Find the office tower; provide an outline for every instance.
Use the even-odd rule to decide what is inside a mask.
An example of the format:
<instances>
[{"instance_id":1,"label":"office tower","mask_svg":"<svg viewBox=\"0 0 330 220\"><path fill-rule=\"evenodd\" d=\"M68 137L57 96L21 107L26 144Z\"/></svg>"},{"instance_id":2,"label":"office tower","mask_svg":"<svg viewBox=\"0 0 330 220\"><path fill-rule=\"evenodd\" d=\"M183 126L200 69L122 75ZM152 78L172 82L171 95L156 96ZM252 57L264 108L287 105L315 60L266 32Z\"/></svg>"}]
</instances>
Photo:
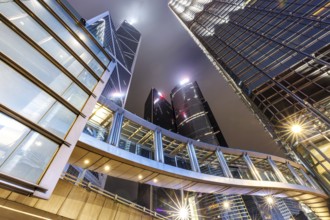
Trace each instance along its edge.
<instances>
[{"instance_id":1,"label":"office tower","mask_svg":"<svg viewBox=\"0 0 330 220\"><path fill-rule=\"evenodd\" d=\"M329 55L330 51L329 24L329 2L324 0L303 1L263 1L259 0L251 1L222 1L200 0L195 1L171 0L169 4L170 8L216 67L221 75L234 87L235 91L264 125L275 141L287 151L288 155L299 162L301 161L310 168L329 192L330 187L329 138L330 115L329 76Z\"/></svg>"},{"instance_id":2,"label":"office tower","mask_svg":"<svg viewBox=\"0 0 330 220\"><path fill-rule=\"evenodd\" d=\"M225 139L219 127L207 102L204 98L200 89L196 81L191 83L187 80L183 80L180 84L173 89L171 93L171 99L177 126L177 132L182 135L202 142L219 146L228 147ZM233 195L223 195L203 194L199 199L198 205L199 204L202 216L206 216L207 219L221 218L226 219L250 219L250 217L241 196ZM205 162L209 159L206 157L204 161L198 161L201 165L200 171L203 173L214 174L224 176L221 170L212 169L212 163ZM230 208L221 206L220 204L226 201L230 204Z\"/></svg>"},{"instance_id":3,"label":"office tower","mask_svg":"<svg viewBox=\"0 0 330 220\"><path fill-rule=\"evenodd\" d=\"M182 84L174 88L171 93L171 100L174 112L177 128L177 132L182 135L197 140L211 144L216 145L227 147L227 144L208 104L205 100L198 86L197 82L183 82Z\"/></svg>"},{"instance_id":4,"label":"office tower","mask_svg":"<svg viewBox=\"0 0 330 220\"><path fill-rule=\"evenodd\" d=\"M1 1L0 6L1 89L0 94L0 147L1 151L0 178L1 195L0 218L5 219L104 219L163 218L156 213L146 209L81 179L66 175L59 177L67 163L82 169L104 174L158 186L163 185L170 188L185 187L189 188L202 183L201 191L222 187L221 181L211 182L200 173L189 170L178 169L180 158L190 162L195 158L200 158L204 154L214 153L217 148L205 148L203 143L195 141L186 142L187 138L163 129L155 130L156 126L127 111L105 98L99 98L114 69L117 65L110 55L109 49L103 47L84 26L86 22L63 0L33 0L20 1ZM314 209L322 206L327 197L318 187L313 184L300 165L292 162L288 164L282 163L283 159L273 158L281 167L277 174L281 173L284 167L293 167L307 176L303 185L298 183L291 185L278 181L278 190L285 195L306 201L306 198L291 194L304 192L309 199L319 195L318 202L312 199L314 210L321 216L329 216L325 209ZM238 187L253 193L265 193L265 183L261 180L256 180L254 186L244 186L246 180L226 178L226 189L233 190ZM96 135L91 136L81 132L88 119L99 127L91 133ZM244 158L249 158L249 152L227 149L224 153L227 158L244 153ZM128 149L119 149L119 139L128 139L134 144ZM179 163L163 165L165 161L162 152L169 154ZM266 158L263 154L254 153L251 157L254 161ZM143 157L142 148L150 154L148 158ZM185 180L186 173L192 175L190 181ZM195 170L197 163L190 163ZM134 153L126 152L132 148ZM253 164L246 164L250 169ZM189 156L185 147L189 148ZM77 172L69 168L71 173Z\"/></svg>"},{"instance_id":5,"label":"office tower","mask_svg":"<svg viewBox=\"0 0 330 220\"><path fill-rule=\"evenodd\" d=\"M91 19L86 22L86 27L111 56L115 62L115 69L111 75L110 79L107 83L102 93L102 99L110 100L120 106L124 107L125 105L130 85L138 51L141 40L141 34L131 25L126 20L121 24L117 30L115 28L111 19L109 12L105 12Z\"/></svg>"},{"instance_id":6,"label":"office tower","mask_svg":"<svg viewBox=\"0 0 330 220\"><path fill-rule=\"evenodd\" d=\"M158 91L154 88L152 88L145 103L144 114L144 119L163 128L171 131L176 132L176 128L175 123L172 106L171 105L165 98L163 94Z\"/></svg>"},{"instance_id":7,"label":"office tower","mask_svg":"<svg viewBox=\"0 0 330 220\"><path fill-rule=\"evenodd\" d=\"M108 53L113 58L114 66L110 78L101 94L97 104L94 108L92 115L84 129L84 133L86 133L101 140L105 140L109 134L107 132L110 128L109 114L110 112L107 108L107 104L109 101L113 102L122 107L125 105L134 68L134 66L141 38L141 34L131 25L124 21L119 27L117 31L114 26L109 12L105 12L87 21L85 25L87 30L97 39L100 44ZM79 167L68 165L65 171L69 173L73 172L75 176L102 188L110 185L107 183L107 176L99 173L85 170ZM120 147L124 149L131 146L130 144L125 142L120 142ZM113 183L115 179L109 179Z\"/></svg>"}]
</instances>

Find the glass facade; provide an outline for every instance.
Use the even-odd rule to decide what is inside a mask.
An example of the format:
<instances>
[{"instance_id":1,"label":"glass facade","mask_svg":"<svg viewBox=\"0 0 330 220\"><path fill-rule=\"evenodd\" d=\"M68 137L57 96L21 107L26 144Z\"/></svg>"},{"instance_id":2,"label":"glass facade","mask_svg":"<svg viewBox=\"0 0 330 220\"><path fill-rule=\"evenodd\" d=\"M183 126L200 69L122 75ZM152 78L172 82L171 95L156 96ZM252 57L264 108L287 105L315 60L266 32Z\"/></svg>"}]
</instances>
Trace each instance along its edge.
<instances>
[{"instance_id":1,"label":"glass facade","mask_svg":"<svg viewBox=\"0 0 330 220\"><path fill-rule=\"evenodd\" d=\"M109 13L104 13L92 19L87 22L87 27L86 27L95 38L113 58L116 66L102 93L104 99L110 100L120 106L124 107L125 105L134 67L135 62L139 47L141 35L136 29L125 21L121 24L117 30L114 26Z\"/></svg>"},{"instance_id":2,"label":"glass facade","mask_svg":"<svg viewBox=\"0 0 330 220\"><path fill-rule=\"evenodd\" d=\"M82 113L87 102L93 94L95 88L110 62L110 56L106 54L102 47L93 41L81 25L59 1L41 1L30 0L26 1L1 1L0 6L0 48L1 52L0 61L1 76L0 88L0 172L9 177L1 180L2 184L21 190L25 185L40 184L45 176L49 167L59 151L77 140L70 138L67 143L67 138L78 119L84 117ZM67 162L63 160L63 167ZM15 181L11 182L10 177Z\"/></svg>"},{"instance_id":3,"label":"glass facade","mask_svg":"<svg viewBox=\"0 0 330 220\"><path fill-rule=\"evenodd\" d=\"M264 124L272 136L292 158L307 165L319 179L330 192L329 153L330 146L329 137L330 118L329 69L330 40L329 21L329 2L324 0L302 1L242 1L215 1L203 0L187 2L180 0L173 0L168 4L172 10L184 24L187 29L197 43L207 55L219 71L233 86L236 91L256 115ZM296 133L291 129L294 125L300 127L301 133Z\"/></svg>"},{"instance_id":4,"label":"glass facade","mask_svg":"<svg viewBox=\"0 0 330 220\"><path fill-rule=\"evenodd\" d=\"M171 95L171 99L177 126L177 132L182 135L203 142L215 145L218 145L226 147L228 146L208 104L205 100L196 81L187 83L176 87L172 90Z\"/></svg>"},{"instance_id":5,"label":"glass facade","mask_svg":"<svg viewBox=\"0 0 330 220\"><path fill-rule=\"evenodd\" d=\"M162 93L159 92L155 89L151 89L151 90L145 103L144 112L144 119L165 129L169 130L173 132L176 132L176 128L174 116L173 111L173 109L171 105L165 98Z\"/></svg>"}]
</instances>

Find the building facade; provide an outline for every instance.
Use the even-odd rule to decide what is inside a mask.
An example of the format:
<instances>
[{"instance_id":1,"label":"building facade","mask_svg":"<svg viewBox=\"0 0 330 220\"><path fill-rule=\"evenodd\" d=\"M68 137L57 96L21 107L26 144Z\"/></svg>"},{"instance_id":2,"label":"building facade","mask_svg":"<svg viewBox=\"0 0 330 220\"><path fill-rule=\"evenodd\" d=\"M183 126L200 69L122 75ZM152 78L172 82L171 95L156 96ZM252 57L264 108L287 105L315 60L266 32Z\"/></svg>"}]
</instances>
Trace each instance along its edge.
<instances>
[{"instance_id":1,"label":"building facade","mask_svg":"<svg viewBox=\"0 0 330 220\"><path fill-rule=\"evenodd\" d=\"M292 158L304 164L315 174L329 193L330 185L330 147L329 136L330 116L329 75L330 32L329 27L329 1L318 0L301 2L297 1L229 1L195 0L191 1L179 0L171 0L169 4L171 9L196 42L206 54L221 74L234 88L237 93L261 122L273 138L287 153Z\"/></svg>"},{"instance_id":2,"label":"building facade","mask_svg":"<svg viewBox=\"0 0 330 220\"><path fill-rule=\"evenodd\" d=\"M177 126L177 132L182 135L193 139L199 141L218 146L228 147L227 143L213 114L196 81L194 82L187 82L183 81L182 83L174 88L171 93L171 100ZM203 194L196 200L200 211L199 215L204 217L206 219L215 219L220 218L229 220L233 219L251 219L242 197L237 195L227 195ZM213 169L212 165L204 161L197 161L202 165L200 168L200 172L204 173L213 174L224 176L221 170ZM230 203L230 208L222 206L225 201Z\"/></svg>"},{"instance_id":3,"label":"building facade","mask_svg":"<svg viewBox=\"0 0 330 220\"><path fill-rule=\"evenodd\" d=\"M83 25L61 1L8 1L0 3L1 35L0 45L1 49L1 77L0 106L1 172L1 186L12 190L42 198L49 198L67 162L95 104L111 74L113 67L112 58L84 27Z\"/></svg>"},{"instance_id":4,"label":"building facade","mask_svg":"<svg viewBox=\"0 0 330 220\"><path fill-rule=\"evenodd\" d=\"M87 29L112 58L113 64L113 70L110 77L103 90L97 104L94 108L93 112L84 129L84 133L88 134L100 140L105 140L109 137L110 121L108 117L112 115L107 107L107 103L112 102L116 103L119 107L124 107L125 105L132 77L141 39L141 34L131 25L125 20L116 31L109 12L105 12L87 21L85 25ZM64 171L94 185L111 190L107 182L112 181L106 175L90 171L77 167L68 164ZM130 148L130 143L121 140L119 147L123 149Z\"/></svg>"},{"instance_id":5,"label":"building facade","mask_svg":"<svg viewBox=\"0 0 330 220\"><path fill-rule=\"evenodd\" d=\"M165 129L169 130L173 132L176 132L176 128L174 116L173 111L173 109L170 103L165 99L164 95L157 90L158 89L152 88L145 103L144 112L144 119Z\"/></svg>"},{"instance_id":6,"label":"building facade","mask_svg":"<svg viewBox=\"0 0 330 220\"><path fill-rule=\"evenodd\" d=\"M176 124L177 124L177 132L182 135L187 137L214 145L218 145L226 147L228 146L224 137L219 127L207 102L204 98L196 81L194 82L189 82L185 83L174 88L171 93L171 100L174 112Z\"/></svg>"}]
</instances>

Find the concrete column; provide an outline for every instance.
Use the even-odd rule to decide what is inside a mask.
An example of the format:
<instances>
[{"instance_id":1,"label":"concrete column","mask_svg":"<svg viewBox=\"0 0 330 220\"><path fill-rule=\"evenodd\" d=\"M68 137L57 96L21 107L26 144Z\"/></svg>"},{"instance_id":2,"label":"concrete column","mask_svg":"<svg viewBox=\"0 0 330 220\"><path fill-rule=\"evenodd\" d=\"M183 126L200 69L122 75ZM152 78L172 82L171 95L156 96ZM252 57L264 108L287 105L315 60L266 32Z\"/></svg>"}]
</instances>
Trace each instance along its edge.
<instances>
[{"instance_id":1,"label":"concrete column","mask_svg":"<svg viewBox=\"0 0 330 220\"><path fill-rule=\"evenodd\" d=\"M287 164L287 166L290 171L294 177L298 182L300 185L305 186L305 183L295 170L288 161Z\"/></svg>"},{"instance_id":2,"label":"concrete column","mask_svg":"<svg viewBox=\"0 0 330 220\"><path fill-rule=\"evenodd\" d=\"M195 149L192 143L190 142L188 142L187 145L187 150L190 160L191 167L193 171L201 173L200 169L198 161L196 154Z\"/></svg>"},{"instance_id":3,"label":"concrete column","mask_svg":"<svg viewBox=\"0 0 330 220\"><path fill-rule=\"evenodd\" d=\"M220 150L216 150L216 155L217 159L220 164L220 166L224 174L224 176L229 178L233 178L232 174L228 166L225 158L223 154Z\"/></svg>"},{"instance_id":4,"label":"concrete column","mask_svg":"<svg viewBox=\"0 0 330 220\"><path fill-rule=\"evenodd\" d=\"M247 165L249 170L255 179L256 180L262 181L262 179L260 175L258 170L257 169L254 165L252 161L247 153L244 153L243 156L243 158Z\"/></svg>"},{"instance_id":5,"label":"concrete column","mask_svg":"<svg viewBox=\"0 0 330 220\"><path fill-rule=\"evenodd\" d=\"M162 141L162 135L160 130L158 129L157 128L154 132L154 155L155 161L159 162L164 163L164 155Z\"/></svg>"},{"instance_id":6,"label":"concrete column","mask_svg":"<svg viewBox=\"0 0 330 220\"><path fill-rule=\"evenodd\" d=\"M269 164L274 172L276 176L279 180L280 182L287 183L287 181L282 173L279 169L276 164L272 159L273 158L269 157L267 159Z\"/></svg>"}]
</instances>

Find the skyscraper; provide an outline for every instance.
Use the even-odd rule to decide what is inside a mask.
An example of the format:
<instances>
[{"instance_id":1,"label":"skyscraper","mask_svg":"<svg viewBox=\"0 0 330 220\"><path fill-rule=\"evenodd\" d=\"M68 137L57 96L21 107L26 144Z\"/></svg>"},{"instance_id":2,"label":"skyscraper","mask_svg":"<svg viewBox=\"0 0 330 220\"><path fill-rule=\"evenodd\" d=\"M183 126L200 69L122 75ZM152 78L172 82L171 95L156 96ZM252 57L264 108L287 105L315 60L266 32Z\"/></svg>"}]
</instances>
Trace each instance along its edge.
<instances>
[{"instance_id":1,"label":"skyscraper","mask_svg":"<svg viewBox=\"0 0 330 220\"><path fill-rule=\"evenodd\" d=\"M97 39L100 44L108 53L113 59L114 67L109 80L106 84L102 92L97 104L94 108L92 115L84 128L84 132L101 140L105 140L109 135L106 131L110 129L110 124L108 118L110 112L107 108L107 104L109 101L113 102L122 107L125 105L134 69L134 66L140 43L141 35L133 26L124 21L117 30L115 28L109 12L105 12L85 22L86 24L86 29ZM107 179L106 175L101 174L83 169L79 167L74 167L71 165L67 165L67 169L65 171L97 186L104 187L106 183ZM125 142L120 146L123 148L128 147Z\"/></svg>"},{"instance_id":2,"label":"skyscraper","mask_svg":"<svg viewBox=\"0 0 330 220\"><path fill-rule=\"evenodd\" d=\"M200 89L196 81L191 83L187 80L183 80L180 84L173 89L171 93L171 99L177 126L177 132L182 135L196 140L210 144L223 146L224 147L228 147L225 139L219 127L207 102L204 98ZM231 220L232 219L250 219L250 217L243 200L241 196L233 195L229 195L225 196L223 195L203 194L199 199L198 205L199 204L201 212L201 216L206 216L206 219L212 219L219 218ZM206 162L208 158L206 156L205 161L199 161L200 164L203 164L199 170L203 173L214 174L223 176L223 173L219 170L213 169L212 162L210 163ZM230 208L222 206L224 202L230 203Z\"/></svg>"},{"instance_id":3,"label":"skyscraper","mask_svg":"<svg viewBox=\"0 0 330 220\"><path fill-rule=\"evenodd\" d=\"M169 6L196 42L207 55L223 77L232 84L235 90L251 110L262 122L276 142L295 160L304 162L314 173L329 192L330 186L330 156L329 128L330 124L329 69L330 38L328 1L320 0L307 1L303 2L297 1L222 1L200 0L193 1L177 0L171 0Z\"/></svg>"},{"instance_id":4,"label":"skyscraper","mask_svg":"<svg viewBox=\"0 0 330 220\"><path fill-rule=\"evenodd\" d=\"M204 98L196 81L194 82L187 82L174 88L171 93L171 100L174 112L176 124L177 124L177 132L182 135L197 140L211 144L216 145L227 147L226 141L219 127L207 102Z\"/></svg>"},{"instance_id":5,"label":"skyscraper","mask_svg":"<svg viewBox=\"0 0 330 220\"><path fill-rule=\"evenodd\" d=\"M86 22L86 27L111 56L114 59L115 63L114 71L102 92L102 98L104 99L110 100L120 106L124 107L126 102L128 92L132 77L141 39L141 33L126 21L121 24L117 30L114 26L109 12L105 12L91 19Z\"/></svg>"},{"instance_id":6,"label":"skyscraper","mask_svg":"<svg viewBox=\"0 0 330 220\"><path fill-rule=\"evenodd\" d=\"M152 88L145 103L144 114L144 119L163 128L171 131L176 132L176 129L174 116L172 107L170 103L166 100L163 94L158 91L156 90L158 89Z\"/></svg>"}]
</instances>

